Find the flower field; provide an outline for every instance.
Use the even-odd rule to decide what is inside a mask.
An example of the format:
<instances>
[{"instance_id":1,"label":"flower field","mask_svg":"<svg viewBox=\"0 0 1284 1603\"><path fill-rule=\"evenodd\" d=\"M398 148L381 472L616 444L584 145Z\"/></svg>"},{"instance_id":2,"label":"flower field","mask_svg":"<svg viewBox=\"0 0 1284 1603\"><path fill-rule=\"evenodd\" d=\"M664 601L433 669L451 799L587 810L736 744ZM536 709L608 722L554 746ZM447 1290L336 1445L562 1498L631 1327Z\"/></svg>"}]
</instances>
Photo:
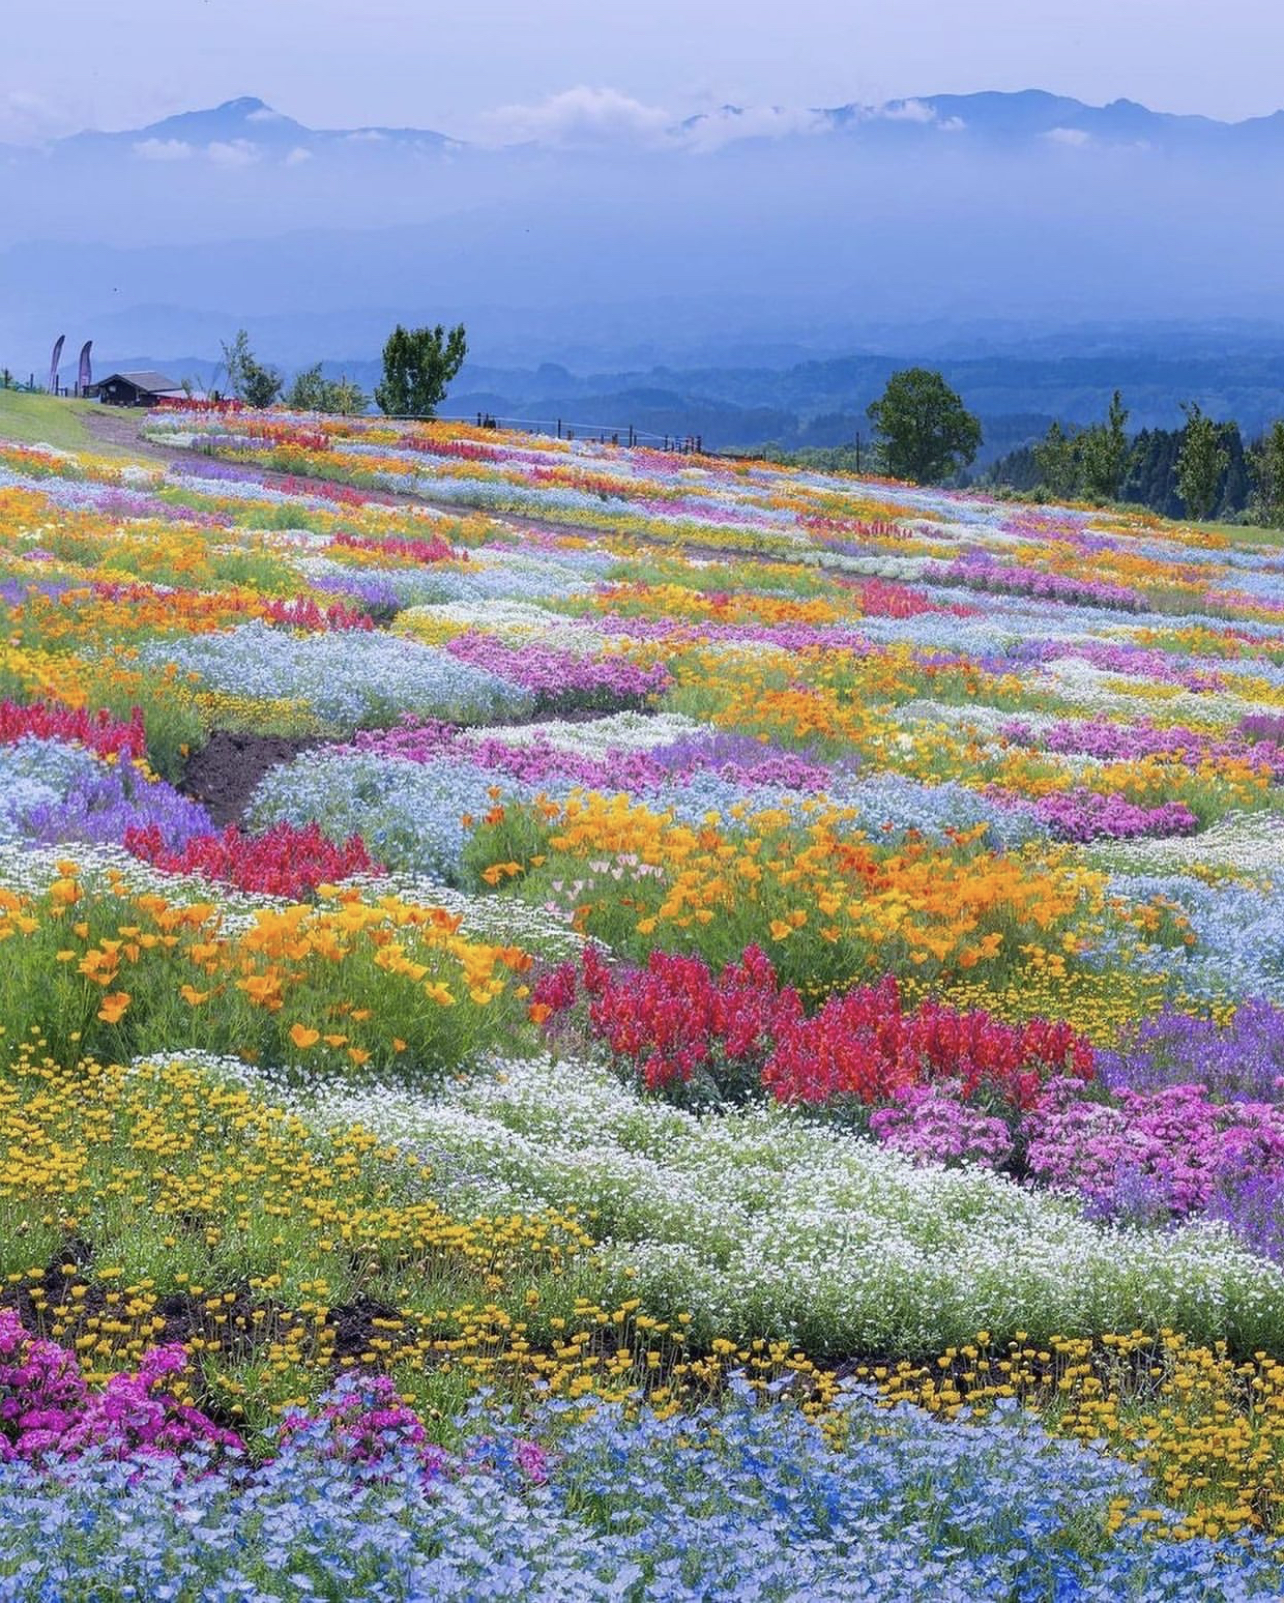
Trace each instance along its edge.
<instances>
[{"instance_id":1,"label":"flower field","mask_svg":"<svg viewBox=\"0 0 1284 1603\"><path fill-rule=\"evenodd\" d=\"M0 441L0 1518L0 1598L1273 1598L1284 1594L1284 561L1275 548L1147 518L1028 506L784 468L434 425L169 406L149 416L137 464Z\"/></svg>"}]
</instances>

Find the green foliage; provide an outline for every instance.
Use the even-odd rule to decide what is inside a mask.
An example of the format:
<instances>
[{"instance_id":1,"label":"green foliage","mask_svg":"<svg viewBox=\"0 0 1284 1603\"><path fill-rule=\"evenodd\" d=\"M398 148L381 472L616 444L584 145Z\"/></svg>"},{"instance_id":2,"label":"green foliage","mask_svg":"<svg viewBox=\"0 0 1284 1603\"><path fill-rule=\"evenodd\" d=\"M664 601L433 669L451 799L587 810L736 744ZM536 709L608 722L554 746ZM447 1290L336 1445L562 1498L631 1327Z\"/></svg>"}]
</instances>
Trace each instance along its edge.
<instances>
[{"instance_id":1,"label":"green foliage","mask_svg":"<svg viewBox=\"0 0 1284 1603\"><path fill-rule=\"evenodd\" d=\"M1066 433L1058 421L1054 420L1043 440L1032 449L1041 487L1053 498L1070 499L1075 495L1079 484L1080 467L1077 437Z\"/></svg>"},{"instance_id":2,"label":"green foliage","mask_svg":"<svg viewBox=\"0 0 1284 1603\"><path fill-rule=\"evenodd\" d=\"M1253 486L1252 508L1255 520L1266 527L1284 528L1284 419L1277 419L1249 453L1249 470Z\"/></svg>"},{"instance_id":3,"label":"green foliage","mask_svg":"<svg viewBox=\"0 0 1284 1603\"><path fill-rule=\"evenodd\" d=\"M283 381L281 375L274 369L266 367L252 361L245 371L243 382L243 398L250 407L263 409L272 405L279 396Z\"/></svg>"},{"instance_id":4,"label":"green foliage","mask_svg":"<svg viewBox=\"0 0 1284 1603\"><path fill-rule=\"evenodd\" d=\"M1178 483L1178 465L1187 436L1186 430L1142 429L1130 442L1124 436L1124 467L1121 479L1111 494L1119 443L1110 437L1121 431L1127 414L1115 399L1110 422L1078 433L1055 421L1039 444L1014 451L996 461L985 476L985 483L1034 493L1037 500L1064 500L1081 495L1143 505L1163 516L1178 519L1190 514ZM1217 478L1211 513L1223 519L1234 519L1244 512L1255 484L1255 515L1265 523L1263 485L1273 482L1264 440L1247 453L1238 426L1232 422L1215 426L1226 458ZM1282 431L1279 482L1284 488L1284 435Z\"/></svg>"},{"instance_id":5,"label":"green foliage","mask_svg":"<svg viewBox=\"0 0 1284 1603\"><path fill-rule=\"evenodd\" d=\"M972 462L982 442L981 422L966 410L960 397L945 381L939 372L913 367L891 375L881 399L871 403L866 411L880 440L883 464L890 475L920 483L939 483Z\"/></svg>"},{"instance_id":6,"label":"green foliage","mask_svg":"<svg viewBox=\"0 0 1284 1603\"><path fill-rule=\"evenodd\" d=\"M1106 423L1093 426L1076 437L1075 444L1082 487L1089 497L1099 500L1117 500L1124 476L1128 455L1127 421L1129 413L1123 405L1120 390L1114 390Z\"/></svg>"},{"instance_id":7,"label":"green foliage","mask_svg":"<svg viewBox=\"0 0 1284 1603\"><path fill-rule=\"evenodd\" d=\"M344 376L337 380L326 379L322 372L322 366L320 362L299 372L284 397L285 404L294 410L332 414L347 414L364 412L368 404L368 399L363 390Z\"/></svg>"},{"instance_id":8,"label":"green foliage","mask_svg":"<svg viewBox=\"0 0 1284 1603\"><path fill-rule=\"evenodd\" d=\"M1220 481L1230 462L1230 454L1223 441L1224 427L1204 414L1196 401L1182 404L1187 421L1177 462L1177 481L1179 491L1189 516L1195 519L1207 518L1215 508Z\"/></svg>"},{"instance_id":9,"label":"green foliage","mask_svg":"<svg viewBox=\"0 0 1284 1603\"><path fill-rule=\"evenodd\" d=\"M228 376L228 385L234 395L253 408L262 409L272 405L280 394L284 380L277 370L258 362L250 350L248 332L242 327L231 342L222 342L221 349Z\"/></svg>"},{"instance_id":10,"label":"green foliage","mask_svg":"<svg viewBox=\"0 0 1284 1603\"><path fill-rule=\"evenodd\" d=\"M448 331L441 325L430 328L407 329L398 324L386 342L382 352L383 380L376 388L374 398L381 411L388 415L432 417L445 395L448 386L458 373L467 353L466 333L463 324L457 325Z\"/></svg>"}]
</instances>

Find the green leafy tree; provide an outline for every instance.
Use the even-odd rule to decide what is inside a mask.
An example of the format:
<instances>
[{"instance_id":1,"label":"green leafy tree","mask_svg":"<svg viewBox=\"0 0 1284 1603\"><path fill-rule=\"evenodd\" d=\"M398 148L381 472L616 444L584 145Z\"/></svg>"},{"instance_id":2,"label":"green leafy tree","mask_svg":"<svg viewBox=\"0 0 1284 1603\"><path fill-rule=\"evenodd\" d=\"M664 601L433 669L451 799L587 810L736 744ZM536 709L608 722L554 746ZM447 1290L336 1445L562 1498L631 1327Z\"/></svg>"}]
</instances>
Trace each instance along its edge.
<instances>
[{"instance_id":1,"label":"green leafy tree","mask_svg":"<svg viewBox=\"0 0 1284 1603\"><path fill-rule=\"evenodd\" d=\"M382 352L383 380L376 388L374 398L381 411L394 416L433 416L465 359L467 348L465 329L461 323L448 331L441 325L431 328L407 329L398 324L386 342Z\"/></svg>"},{"instance_id":2,"label":"green leafy tree","mask_svg":"<svg viewBox=\"0 0 1284 1603\"><path fill-rule=\"evenodd\" d=\"M1187 419L1177 463L1177 485L1188 516L1196 520L1208 518L1216 505L1220 483L1230 461L1230 453L1224 442L1224 427L1203 414L1197 402L1183 403L1183 411Z\"/></svg>"},{"instance_id":3,"label":"green leafy tree","mask_svg":"<svg viewBox=\"0 0 1284 1603\"><path fill-rule=\"evenodd\" d=\"M280 394L284 380L277 370L258 362L252 354L247 331L241 328L232 342L222 342L221 348L227 373L227 382L232 394L253 408L261 409L272 405Z\"/></svg>"},{"instance_id":4,"label":"green leafy tree","mask_svg":"<svg viewBox=\"0 0 1284 1603\"><path fill-rule=\"evenodd\" d=\"M242 397L243 390L245 364L253 360L250 349L248 332L243 328L238 330L233 340L220 342L224 368L226 373L226 388L233 396Z\"/></svg>"},{"instance_id":5,"label":"green leafy tree","mask_svg":"<svg viewBox=\"0 0 1284 1603\"><path fill-rule=\"evenodd\" d=\"M368 403L367 398L359 386L349 381L345 376L338 380L325 379L320 362L298 373L285 396L286 405L295 410L325 413L356 413L364 411Z\"/></svg>"},{"instance_id":6,"label":"green leafy tree","mask_svg":"<svg viewBox=\"0 0 1284 1603\"><path fill-rule=\"evenodd\" d=\"M981 422L965 408L961 399L937 371L911 367L890 376L883 396L866 409L880 443L882 463L889 475L919 483L939 483L972 462L982 442Z\"/></svg>"},{"instance_id":7,"label":"green leafy tree","mask_svg":"<svg viewBox=\"0 0 1284 1603\"><path fill-rule=\"evenodd\" d=\"M286 405L293 410L304 411L321 411L326 409L322 403L325 397L326 382L322 375L320 362L298 373L283 397Z\"/></svg>"},{"instance_id":8,"label":"green leafy tree","mask_svg":"<svg viewBox=\"0 0 1284 1603\"><path fill-rule=\"evenodd\" d=\"M1249 470L1253 485L1252 509L1255 520L1264 526L1278 528L1284 527L1284 420L1276 420L1249 453Z\"/></svg>"},{"instance_id":9,"label":"green leafy tree","mask_svg":"<svg viewBox=\"0 0 1284 1603\"><path fill-rule=\"evenodd\" d=\"M244 371L242 397L251 408L262 409L270 406L279 398L283 384L283 377L276 369L262 365L251 359Z\"/></svg>"},{"instance_id":10,"label":"green leafy tree","mask_svg":"<svg viewBox=\"0 0 1284 1603\"><path fill-rule=\"evenodd\" d=\"M1127 465L1129 450L1126 428L1129 412L1123 405L1120 391L1115 389L1108 412L1106 423L1094 425L1077 436L1076 442L1082 485L1088 496L1097 500L1117 500Z\"/></svg>"},{"instance_id":11,"label":"green leafy tree","mask_svg":"<svg viewBox=\"0 0 1284 1603\"><path fill-rule=\"evenodd\" d=\"M1071 499L1077 491L1080 474L1079 452L1076 437L1067 434L1058 421L1054 420L1042 441L1034 447L1034 458L1041 486L1054 498Z\"/></svg>"},{"instance_id":12,"label":"green leafy tree","mask_svg":"<svg viewBox=\"0 0 1284 1603\"><path fill-rule=\"evenodd\" d=\"M333 412L348 414L365 413L370 403L370 399L360 385L343 375L337 380L329 382L329 398L332 403L327 409Z\"/></svg>"}]
</instances>

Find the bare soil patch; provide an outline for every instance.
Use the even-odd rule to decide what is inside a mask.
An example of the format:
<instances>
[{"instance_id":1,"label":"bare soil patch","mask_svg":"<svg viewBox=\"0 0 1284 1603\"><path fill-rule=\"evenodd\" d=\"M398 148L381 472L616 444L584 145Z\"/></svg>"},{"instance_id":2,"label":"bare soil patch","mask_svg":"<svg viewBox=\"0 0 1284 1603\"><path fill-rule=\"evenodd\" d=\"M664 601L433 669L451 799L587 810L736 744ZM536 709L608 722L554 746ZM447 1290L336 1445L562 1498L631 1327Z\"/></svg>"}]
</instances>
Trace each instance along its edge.
<instances>
[{"instance_id":1,"label":"bare soil patch","mask_svg":"<svg viewBox=\"0 0 1284 1603\"><path fill-rule=\"evenodd\" d=\"M250 797L262 778L274 767L322 743L313 737L294 738L215 730L203 748L189 759L179 788L188 796L204 805L217 826L242 823Z\"/></svg>"}]
</instances>

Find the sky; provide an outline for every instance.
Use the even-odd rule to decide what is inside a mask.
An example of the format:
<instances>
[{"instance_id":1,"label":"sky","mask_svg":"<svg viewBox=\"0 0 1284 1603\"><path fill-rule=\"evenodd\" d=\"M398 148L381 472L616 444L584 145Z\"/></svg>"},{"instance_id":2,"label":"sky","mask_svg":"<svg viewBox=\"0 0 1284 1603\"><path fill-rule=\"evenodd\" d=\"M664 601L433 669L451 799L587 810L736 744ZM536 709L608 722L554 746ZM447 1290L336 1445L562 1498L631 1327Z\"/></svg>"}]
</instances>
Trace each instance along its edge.
<instances>
[{"instance_id":1,"label":"sky","mask_svg":"<svg viewBox=\"0 0 1284 1603\"><path fill-rule=\"evenodd\" d=\"M128 128L241 95L255 95L310 126L405 125L471 138L499 137L561 118L669 119L723 103L799 108L991 89L1043 88L1097 104L1122 96L1163 111L1195 112L1230 120L1272 113L1284 104L1284 5L1270 0L1108 0L752 0L367 0L4 0L0 7L0 141L27 143L89 128Z\"/></svg>"}]
</instances>

